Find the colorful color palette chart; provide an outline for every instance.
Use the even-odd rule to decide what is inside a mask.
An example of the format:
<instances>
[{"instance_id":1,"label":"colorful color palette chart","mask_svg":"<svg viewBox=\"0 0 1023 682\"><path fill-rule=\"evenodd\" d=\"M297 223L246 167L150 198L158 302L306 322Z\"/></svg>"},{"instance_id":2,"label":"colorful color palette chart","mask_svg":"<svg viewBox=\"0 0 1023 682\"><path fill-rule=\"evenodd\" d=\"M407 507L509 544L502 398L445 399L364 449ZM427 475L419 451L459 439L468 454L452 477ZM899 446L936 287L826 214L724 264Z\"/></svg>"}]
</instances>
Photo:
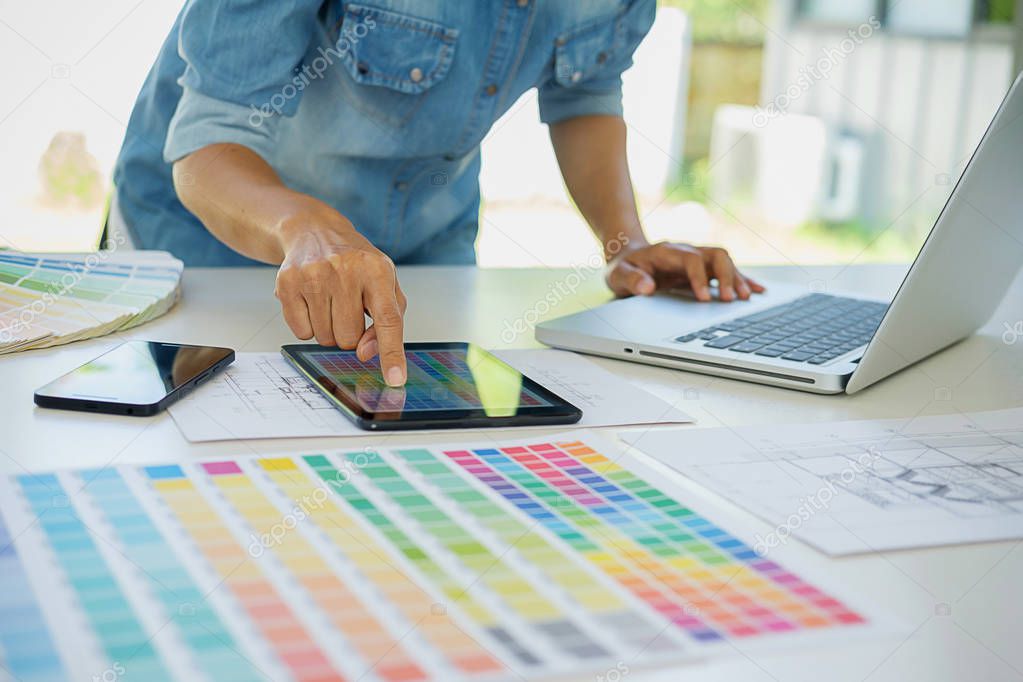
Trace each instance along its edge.
<instances>
[{"instance_id":1,"label":"colorful color palette chart","mask_svg":"<svg viewBox=\"0 0 1023 682\"><path fill-rule=\"evenodd\" d=\"M178 299L183 263L165 251L104 251L76 254L40 254L0 251L0 353L45 347L97 336L141 324L166 312Z\"/></svg>"},{"instance_id":2,"label":"colorful color palette chart","mask_svg":"<svg viewBox=\"0 0 1023 682\"><path fill-rule=\"evenodd\" d=\"M656 664L734 653L751 643L821 642L875 630L873 619L752 549L651 481L656 475L596 436L581 431L562 442L530 442L474 447L408 447L24 474L0 478L0 668L18 680L60 680L72 677L136 680L379 680L384 681L528 679Z\"/></svg>"}]
</instances>

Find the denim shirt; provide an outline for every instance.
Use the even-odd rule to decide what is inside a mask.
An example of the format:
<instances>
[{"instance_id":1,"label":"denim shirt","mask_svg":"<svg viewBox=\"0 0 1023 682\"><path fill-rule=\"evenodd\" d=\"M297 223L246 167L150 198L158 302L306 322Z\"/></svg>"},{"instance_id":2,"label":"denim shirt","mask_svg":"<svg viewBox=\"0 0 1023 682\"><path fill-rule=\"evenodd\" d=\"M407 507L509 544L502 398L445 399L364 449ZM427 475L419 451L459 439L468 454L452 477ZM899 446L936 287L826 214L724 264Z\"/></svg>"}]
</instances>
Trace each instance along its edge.
<instances>
[{"instance_id":1,"label":"denim shirt","mask_svg":"<svg viewBox=\"0 0 1023 682\"><path fill-rule=\"evenodd\" d=\"M254 263L215 239L177 199L171 177L172 162L213 143L237 143L252 149L270 164L289 187L327 202L349 218L361 233L398 263L472 263L479 211L480 144L496 120L527 90L537 87L541 121L549 123L588 114L621 115L621 73L630 66L633 52L654 21L655 0L280 0L257 2L238 0L189 0L179 15L138 97L115 171L118 206L138 247L170 250L189 265L249 265Z\"/></svg>"}]
</instances>

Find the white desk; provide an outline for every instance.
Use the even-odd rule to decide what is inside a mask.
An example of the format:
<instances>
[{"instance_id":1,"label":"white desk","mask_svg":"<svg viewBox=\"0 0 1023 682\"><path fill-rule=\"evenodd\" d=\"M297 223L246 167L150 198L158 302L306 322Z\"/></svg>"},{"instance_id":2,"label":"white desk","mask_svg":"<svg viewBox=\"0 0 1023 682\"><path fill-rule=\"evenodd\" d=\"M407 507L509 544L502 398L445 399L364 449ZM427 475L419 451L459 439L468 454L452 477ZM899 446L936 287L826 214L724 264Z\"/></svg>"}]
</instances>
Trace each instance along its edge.
<instances>
[{"instance_id":1,"label":"white desk","mask_svg":"<svg viewBox=\"0 0 1023 682\"><path fill-rule=\"evenodd\" d=\"M1016 541L831 560L794 541L778 551L777 559L869 597L908 623L913 631L909 638L850 646L845 649L743 657L686 668L686 680L1023 680L1023 550ZM183 300L165 318L118 336L0 358L0 471L7 473L80 466L340 447L338 438L188 444L166 414L144 420L35 409L30 398L34 388L86 361L127 337L231 346L240 351L272 351L292 340L272 295L273 269L196 269L185 272ZM696 427L907 416L1002 408L1023 404L1023 337L1011 345L1001 339L1006 325L1023 319L1023 278L1019 279L984 332L855 396L820 396L602 359L598 363L678 405L698 419ZM504 323L548 309L547 317L565 314L608 299L600 271L487 270L423 267L402 269L399 276L410 302L406 325L408 340L471 340L488 347L536 345L529 334L508 342ZM765 268L754 271L762 278L802 283L814 291L850 289L887 296L898 286L904 267L855 266L847 268ZM727 527L749 535L769 532L767 525L718 497L699 491L699 501L715 510L713 517ZM466 436L451 433L439 436L387 436L391 443L454 441ZM573 298L553 297L557 305L536 304L551 292L564 292L581 280ZM676 680L680 673L641 674L634 669L629 678ZM381 436L345 441L348 446L380 442Z\"/></svg>"}]
</instances>

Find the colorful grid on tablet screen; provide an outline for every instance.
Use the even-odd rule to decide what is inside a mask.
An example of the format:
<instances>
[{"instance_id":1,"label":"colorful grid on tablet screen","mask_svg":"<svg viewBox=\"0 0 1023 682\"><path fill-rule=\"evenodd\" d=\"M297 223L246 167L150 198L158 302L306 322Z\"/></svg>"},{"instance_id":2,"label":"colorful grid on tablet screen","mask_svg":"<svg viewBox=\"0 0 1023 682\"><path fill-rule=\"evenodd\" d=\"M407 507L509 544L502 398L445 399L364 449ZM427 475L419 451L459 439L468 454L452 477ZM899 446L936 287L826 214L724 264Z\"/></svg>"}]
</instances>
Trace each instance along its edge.
<instances>
[{"instance_id":1,"label":"colorful grid on tablet screen","mask_svg":"<svg viewBox=\"0 0 1023 682\"><path fill-rule=\"evenodd\" d=\"M445 350L431 351L418 350L406 352L408 363L408 378L404 390L404 409L410 411L480 409L483 405L475 382L476 378L467 364L463 353ZM383 391L387 389L381 374L378 357L364 363L357 358L354 352L330 351L306 353L305 357L318 369L341 385L362 387L376 391ZM518 397L518 404L523 407L540 406L551 404L525 388Z\"/></svg>"},{"instance_id":2,"label":"colorful grid on tablet screen","mask_svg":"<svg viewBox=\"0 0 1023 682\"><path fill-rule=\"evenodd\" d=\"M82 664L68 656L70 637L97 657L97 666L121 664L125 680L191 679L193 674L217 679L384 680L528 678L589 667L611 669L616 661L665 661L716 651L713 645L726 640L777 639L810 631L838 636L866 619L848 606L752 549L643 478L580 441L472 448L407 448L253 458L16 476L0 479L0 505L18 549L6 551L7 574L32 585L0 600L0 622L42 622L29 591L66 625L50 636L27 639L0 627L0 654L26 671L59 653L65 664ZM27 556L46 559L48 568L13 564Z\"/></svg>"}]
</instances>

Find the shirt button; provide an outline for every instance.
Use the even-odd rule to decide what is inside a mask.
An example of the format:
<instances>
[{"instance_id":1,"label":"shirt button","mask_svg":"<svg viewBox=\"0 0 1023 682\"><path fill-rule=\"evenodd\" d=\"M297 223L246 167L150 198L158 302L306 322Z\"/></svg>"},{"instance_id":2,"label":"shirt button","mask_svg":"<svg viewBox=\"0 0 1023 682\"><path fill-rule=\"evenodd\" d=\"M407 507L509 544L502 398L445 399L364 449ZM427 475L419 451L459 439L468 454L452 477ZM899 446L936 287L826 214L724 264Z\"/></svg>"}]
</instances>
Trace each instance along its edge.
<instances>
[{"instance_id":1,"label":"shirt button","mask_svg":"<svg viewBox=\"0 0 1023 682\"><path fill-rule=\"evenodd\" d=\"M498 90L497 85L491 84L485 88L485 92L488 96L492 96L496 94Z\"/></svg>"},{"instance_id":2,"label":"shirt button","mask_svg":"<svg viewBox=\"0 0 1023 682\"><path fill-rule=\"evenodd\" d=\"M413 67L409 73L410 80L414 83L418 83L422 81L424 75L422 70L418 67Z\"/></svg>"},{"instance_id":3,"label":"shirt button","mask_svg":"<svg viewBox=\"0 0 1023 682\"><path fill-rule=\"evenodd\" d=\"M582 73L580 71L576 71L571 74L571 80L574 84L575 83L580 81L582 77Z\"/></svg>"},{"instance_id":4,"label":"shirt button","mask_svg":"<svg viewBox=\"0 0 1023 682\"><path fill-rule=\"evenodd\" d=\"M559 47L563 47L567 44L567 40L563 37L558 37L555 41L555 45Z\"/></svg>"},{"instance_id":5,"label":"shirt button","mask_svg":"<svg viewBox=\"0 0 1023 682\"><path fill-rule=\"evenodd\" d=\"M406 191L408 188L408 183L401 181L395 183L394 187L397 191L402 192Z\"/></svg>"},{"instance_id":6,"label":"shirt button","mask_svg":"<svg viewBox=\"0 0 1023 682\"><path fill-rule=\"evenodd\" d=\"M529 3L529 0L517 0L517 5L521 8L527 7Z\"/></svg>"}]
</instances>

